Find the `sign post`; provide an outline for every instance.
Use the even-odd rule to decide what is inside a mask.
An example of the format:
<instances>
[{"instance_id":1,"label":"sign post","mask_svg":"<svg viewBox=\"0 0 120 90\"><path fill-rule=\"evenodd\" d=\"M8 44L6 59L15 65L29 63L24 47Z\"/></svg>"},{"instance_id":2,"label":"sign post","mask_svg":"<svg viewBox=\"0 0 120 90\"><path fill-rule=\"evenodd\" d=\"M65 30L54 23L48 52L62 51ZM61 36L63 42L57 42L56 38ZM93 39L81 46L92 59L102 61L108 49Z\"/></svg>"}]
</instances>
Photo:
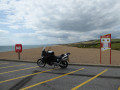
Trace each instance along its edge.
<instances>
[{"instance_id":1,"label":"sign post","mask_svg":"<svg viewBox=\"0 0 120 90\"><path fill-rule=\"evenodd\" d=\"M20 61L20 54L22 51L22 44L16 44L15 47L15 52L18 53L18 58Z\"/></svg>"},{"instance_id":2,"label":"sign post","mask_svg":"<svg viewBox=\"0 0 120 90\"><path fill-rule=\"evenodd\" d=\"M18 52L18 57L20 61L20 52Z\"/></svg>"},{"instance_id":3,"label":"sign post","mask_svg":"<svg viewBox=\"0 0 120 90\"><path fill-rule=\"evenodd\" d=\"M108 35L100 36L100 65L101 63L101 51L110 50L110 65L111 63L111 34L106 34Z\"/></svg>"}]
</instances>

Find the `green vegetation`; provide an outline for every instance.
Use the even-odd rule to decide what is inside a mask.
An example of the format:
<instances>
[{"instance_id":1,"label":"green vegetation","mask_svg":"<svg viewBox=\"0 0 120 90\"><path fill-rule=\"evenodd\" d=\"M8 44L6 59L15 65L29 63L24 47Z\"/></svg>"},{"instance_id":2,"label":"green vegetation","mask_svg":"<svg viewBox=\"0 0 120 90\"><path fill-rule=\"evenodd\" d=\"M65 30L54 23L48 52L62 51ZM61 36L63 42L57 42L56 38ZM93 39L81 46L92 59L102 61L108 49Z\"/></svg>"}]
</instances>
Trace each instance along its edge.
<instances>
[{"instance_id":1,"label":"green vegetation","mask_svg":"<svg viewBox=\"0 0 120 90\"><path fill-rule=\"evenodd\" d=\"M83 48L100 48L100 40L91 40L89 41L81 42L69 44L65 44L65 45L74 47ZM111 39L111 46L112 50L120 50L120 39Z\"/></svg>"}]
</instances>

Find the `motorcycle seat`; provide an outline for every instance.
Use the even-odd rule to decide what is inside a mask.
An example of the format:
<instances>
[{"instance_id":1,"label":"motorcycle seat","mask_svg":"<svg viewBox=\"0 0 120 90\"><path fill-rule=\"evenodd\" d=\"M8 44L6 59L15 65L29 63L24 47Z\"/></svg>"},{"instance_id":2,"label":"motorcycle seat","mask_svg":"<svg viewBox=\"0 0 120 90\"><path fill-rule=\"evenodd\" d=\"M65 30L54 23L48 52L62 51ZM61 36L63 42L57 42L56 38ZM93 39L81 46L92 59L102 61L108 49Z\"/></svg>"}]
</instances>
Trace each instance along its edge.
<instances>
[{"instance_id":1,"label":"motorcycle seat","mask_svg":"<svg viewBox=\"0 0 120 90\"><path fill-rule=\"evenodd\" d=\"M61 59L61 56L56 56L57 59Z\"/></svg>"},{"instance_id":2,"label":"motorcycle seat","mask_svg":"<svg viewBox=\"0 0 120 90\"><path fill-rule=\"evenodd\" d=\"M60 59L65 55L63 54L59 55L61 56L56 56L56 58Z\"/></svg>"}]
</instances>

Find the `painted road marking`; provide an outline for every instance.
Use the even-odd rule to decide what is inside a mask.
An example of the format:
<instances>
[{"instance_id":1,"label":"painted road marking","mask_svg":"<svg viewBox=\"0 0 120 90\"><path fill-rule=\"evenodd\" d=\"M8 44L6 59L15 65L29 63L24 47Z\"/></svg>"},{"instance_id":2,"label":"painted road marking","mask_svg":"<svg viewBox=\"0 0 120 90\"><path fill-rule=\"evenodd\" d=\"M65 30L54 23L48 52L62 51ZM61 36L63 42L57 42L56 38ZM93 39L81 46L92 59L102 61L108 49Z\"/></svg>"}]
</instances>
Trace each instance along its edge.
<instances>
[{"instance_id":1,"label":"painted road marking","mask_svg":"<svg viewBox=\"0 0 120 90\"><path fill-rule=\"evenodd\" d=\"M120 90L120 87L117 89Z\"/></svg>"},{"instance_id":2,"label":"painted road marking","mask_svg":"<svg viewBox=\"0 0 120 90\"><path fill-rule=\"evenodd\" d=\"M36 67L32 67L21 69L11 71L5 72L0 73L0 74L4 74L14 72L25 70L26 70L39 67L40 66L34 66Z\"/></svg>"},{"instance_id":3,"label":"painted road marking","mask_svg":"<svg viewBox=\"0 0 120 90\"><path fill-rule=\"evenodd\" d=\"M0 63L0 65L7 64L9 63Z\"/></svg>"},{"instance_id":4,"label":"painted road marking","mask_svg":"<svg viewBox=\"0 0 120 90\"><path fill-rule=\"evenodd\" d=\"M2 83L14 80L26 77L35 75L46 72L54 70L54 69L48 69L50 70L43 71L36 73L26 75L14 78L2 81L0 81L0 83ZM55 68L55 69L59 69L60 68Z\"/></svg>"},{"instance_id":5,"label":"painted road marking","mask_svg":"<svg viewBox=\"0 0 120 90\"><path fill-rule=\"evenodd\" d=\"M21 65L16 65L4 67L0 67L0 69L5 68L13 67L18 66L27 65L25 64L19 64Z\"/></svg>"},{"instance_id":6,"label":"painted road marking","mask_svg":"<svg viewBox=\"0 0 120 90\"><path fill-rule=\"evenodd\" d=\"M105 69L105 70L101 72L95 76L91 78L77 86L71 89L71 90L75 90L84 85L96 78L101 75L107 71L109 70L107 69Z\"/></svg>"},{"instance_id":7,"label":"painted road marking","mask_svg":"<svg viewBox=\"0 0 120 90\"><path fill-rule=\"evenodd\" d=\"M48 80L43 81L39 83L34 84L24 88L18 90L26 90L30 88L34 87L47 82L52 81L61 77L71 74L84 69L85 68L82 68L77 70L64 74L59 76Z\"/></svg>"}]
</instances>

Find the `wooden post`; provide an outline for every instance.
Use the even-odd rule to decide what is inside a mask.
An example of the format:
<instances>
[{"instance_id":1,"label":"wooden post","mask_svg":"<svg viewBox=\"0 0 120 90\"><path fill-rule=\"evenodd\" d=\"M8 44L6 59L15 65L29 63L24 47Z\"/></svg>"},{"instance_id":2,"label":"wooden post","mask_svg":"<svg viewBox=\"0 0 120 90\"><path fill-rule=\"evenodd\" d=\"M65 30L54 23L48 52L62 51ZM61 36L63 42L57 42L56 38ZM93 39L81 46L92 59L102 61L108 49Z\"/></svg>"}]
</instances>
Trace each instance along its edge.
<instances>
[{"instance_id":1,"label":"wooden post","mask_svg":"<svg viewBox=\"0 0 120 90\"><path fill-rule=\"evenodd\" d=\"M20 52L18 52L18 58L20 61Z\"/></svg>"}]
</instances>

